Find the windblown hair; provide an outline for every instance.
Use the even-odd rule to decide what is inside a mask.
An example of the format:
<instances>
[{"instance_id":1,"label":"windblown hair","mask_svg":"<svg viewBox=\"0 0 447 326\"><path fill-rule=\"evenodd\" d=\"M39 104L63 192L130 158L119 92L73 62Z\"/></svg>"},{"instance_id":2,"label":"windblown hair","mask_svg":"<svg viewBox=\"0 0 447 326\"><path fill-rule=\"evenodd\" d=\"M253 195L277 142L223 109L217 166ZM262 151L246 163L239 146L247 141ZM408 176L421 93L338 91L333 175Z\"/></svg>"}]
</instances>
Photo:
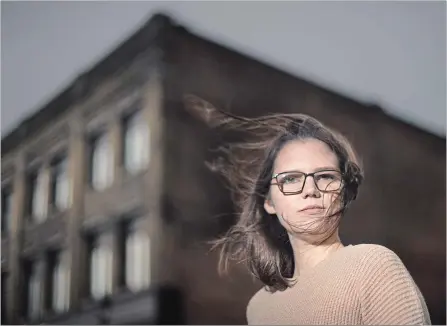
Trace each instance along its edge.
<instances>
[{"instance_id":1,"label":"windblown hair","mask_svg":"<svg viewBox=\"0 0 447 326\"><path fill-rule=\"evenodd\" d=\"M209 103L193 95L187 95L184 99L187 108L191 114L202 120L211 127L244 133L244 142L230 143L219 149L220 156L213 162L207 164L210 169L224 176L231 192L238 216L236 224L221 238L214 242L215 247L221 247L219 272L227 271L229 261L245 262L253 275L257 278L271 291L284 290L290 286L294 270L294 261L292 248L286 230L280 223L277 216L267 213L264 208L264 202L268 197L275 160L280 150L290 141L296 140L315 139L322 141L336 154L343 180L337 203L339 208L336 212L324 217L324 223L319 223L319 227L312 229L307 228L299 232L311 234L323 234L329 238L336 230L340 223L340 219L357 195L359 187L363 179L363 173L354 151L345 137L327 127L312 117L301 114L275 114L254 118L247 118L234 115L216 108Z\"/></svg>"}]
</instances>

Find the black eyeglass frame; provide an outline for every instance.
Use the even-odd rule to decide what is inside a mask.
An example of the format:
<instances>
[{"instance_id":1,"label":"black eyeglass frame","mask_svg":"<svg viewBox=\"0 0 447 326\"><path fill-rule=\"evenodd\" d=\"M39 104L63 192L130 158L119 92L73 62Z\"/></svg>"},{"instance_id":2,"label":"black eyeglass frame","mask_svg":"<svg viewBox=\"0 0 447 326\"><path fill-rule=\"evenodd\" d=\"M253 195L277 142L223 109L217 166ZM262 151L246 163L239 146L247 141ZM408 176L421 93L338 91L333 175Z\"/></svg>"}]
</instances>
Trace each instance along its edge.
<instances>
[{"instance_id":1,"label":"black eyeglass frame","mask_svg":"<svg viewBox=\"0 0 447 326\"><path fill-rule=\"evenodd\" d=\"M344 176L339 170L333 169L324 169L326 170L322 170L316 171L312 173L306 173L299 171L286 171L278 173L272 176L271 180L276 179L276 183L270 183L270 185L277 185L280 191L285 195L292 195L301 194L305 186L308 177L311 176L314 183L317 189L322 192L327 193L333 193L339 191L342 187L344 183ZM304 181L301 190L300 190L296 192L284 192L283 190L283 186L278 180L278 176L285 174L289 174L287 173L299 173L303 175L304 177ZM323 190L319 188L316 181L315 180L315 175L323 172L336 172L340 174L340 178L341 180L339 188L338 188L334 190Z\"/></svg>"}]
</instances>

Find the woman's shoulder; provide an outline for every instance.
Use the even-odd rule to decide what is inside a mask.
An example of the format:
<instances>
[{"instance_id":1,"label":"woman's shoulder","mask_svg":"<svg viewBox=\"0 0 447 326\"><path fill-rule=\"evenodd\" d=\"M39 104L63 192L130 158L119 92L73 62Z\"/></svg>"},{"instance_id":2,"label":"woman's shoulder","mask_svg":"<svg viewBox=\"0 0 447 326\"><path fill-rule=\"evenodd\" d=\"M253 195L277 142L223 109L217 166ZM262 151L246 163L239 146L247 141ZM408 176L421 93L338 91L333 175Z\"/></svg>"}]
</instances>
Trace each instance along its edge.
<instances>
[{"instance_id":1,"label":"woman's shoulder","mask_svg":"<svg viewBox=\"0 0 447 326\"><path fill-rule=\"evenodd\" d=\"M398 255L392 250L382 245L376 244L369 244L361 243L363 244L351 245L351 249L350 252L352 256L356 258L360 263L368 264L373 262L377 259L384 259L382 258L388 259L390 258L395 259L399 259Z\"/></svg>"},{"instance_id":2,"label":"woman's shoulder","mask_svg":"<svg viewBox=\"0 0 447 326\"><path fill-rule=\"evenodd\" d=\"M414 281L409 271L400 258L393 250L381 245L362 244L361 245L352 246L357 255L356 273L359 295L362 305L362 315L366 324L384 325L396 324L417 325L422 324L424 325L431 324L430 318L424 298L418 287Z\"/></svg>"},{"instance_id":3,"label":"woman's shoulder","mask_svg":"<svg viewBox=\"0 0 447 326\"><path fill-rule=\"evenodd\" d=\"M394 269L407 270L399 256L392 250L382 245L374 244L359 244L352 246L351 254L355 263L352 265L357 268L359 272L364 272L357 275L372 275L379 270L384 271L386 270L390 272Z\"/></svg>"},{"instance_id":4,"label":"woman's shoulder","mask_svg":"<svg viewBox=\"0 0 447 326\"><path fill-rule=\"evenodd\" d=\"M391 249L383 245L378 244L364 243L354 245L350 245L354 250L355 252L367 254L380 253L394 253Z\"/></svg>"}]
</instances>

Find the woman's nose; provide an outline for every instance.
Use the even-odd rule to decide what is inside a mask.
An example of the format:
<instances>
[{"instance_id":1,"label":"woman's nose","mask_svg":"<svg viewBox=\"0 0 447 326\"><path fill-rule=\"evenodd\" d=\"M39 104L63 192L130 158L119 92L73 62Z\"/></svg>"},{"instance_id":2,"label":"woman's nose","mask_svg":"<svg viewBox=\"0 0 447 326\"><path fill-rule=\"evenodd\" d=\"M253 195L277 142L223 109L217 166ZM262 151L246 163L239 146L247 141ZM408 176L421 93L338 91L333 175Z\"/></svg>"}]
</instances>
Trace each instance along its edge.
<instances>
[{"instance_id":1,"label":"woman's nose","mask_svg":"<svg viewBox=\"0 0 447 326\"><path fill-rule=\"evenodd\" d=\"M304 182L302 194L303 198L310 197L308 196L318 197L320 194L320 192L316 186L313 176L306 176Z\"/></svg>"}]
</instances>

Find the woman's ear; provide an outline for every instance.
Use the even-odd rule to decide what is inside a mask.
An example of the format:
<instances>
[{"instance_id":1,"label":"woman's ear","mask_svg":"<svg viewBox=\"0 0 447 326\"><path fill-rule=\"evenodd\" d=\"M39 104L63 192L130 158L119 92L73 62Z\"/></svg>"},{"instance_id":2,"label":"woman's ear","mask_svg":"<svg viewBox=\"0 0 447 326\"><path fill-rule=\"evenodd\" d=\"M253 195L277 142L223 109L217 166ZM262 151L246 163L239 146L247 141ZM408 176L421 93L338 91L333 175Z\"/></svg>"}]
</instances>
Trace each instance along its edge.
<instances>
[{"instance_id":1,"label":"woman's ear","mask_svg":"<svg viewBox=\"0 0 447 326\"><path fill-rule=\"evenodd\" d=\"M276 214L276 210L274 206L273 202L270 197L270 195L268 195L264 202L264 209L265 209L267 213L272 214Z\"/></svg>"}]
</instances>

